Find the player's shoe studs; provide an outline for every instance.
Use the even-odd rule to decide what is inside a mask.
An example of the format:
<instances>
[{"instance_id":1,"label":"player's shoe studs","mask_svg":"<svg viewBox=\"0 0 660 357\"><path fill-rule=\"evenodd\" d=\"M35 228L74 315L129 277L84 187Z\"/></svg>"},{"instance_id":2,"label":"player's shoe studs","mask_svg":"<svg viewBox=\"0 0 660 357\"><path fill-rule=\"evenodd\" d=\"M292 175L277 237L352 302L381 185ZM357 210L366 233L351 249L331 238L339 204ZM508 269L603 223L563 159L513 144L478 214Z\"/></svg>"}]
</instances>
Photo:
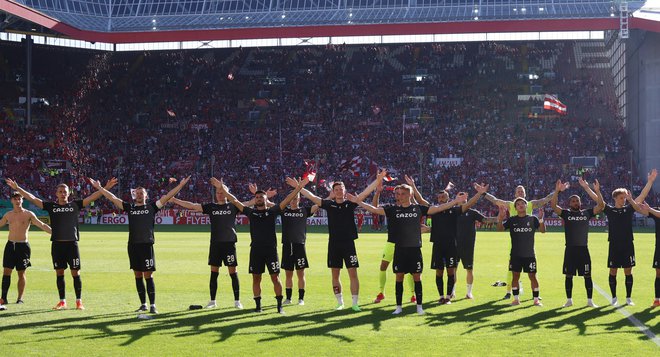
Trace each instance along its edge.
<instances>
[{"instance_id":1,"label":"player's shoe studs","mask_svg":"<svg viewBox=\"0 0 660 357\"><path fill-rule=\"evenodd\" d=\"M137 310L134 311L139 312L144 312L148 311L147 305L146 304L142 304L142 306L141 304Z\"/></svg>"},{"instance_id":2,"label":"player's shoe studs","mask_svg":"<svg viewBox=\"0 0 660 357\"><path fill-rule=\"evenodd\" d=\"M211 301L204 307L208 309L212 308L216 308L217 307L217 303L215 301Z\"/></svg>"},{"instance_id":3,"label":"player's shoe studs","mask_svg":"<svg viewBox=\"0 0 660 357\"><path fill-rule=\"evenodd\" d=\"M79 310L85 310L85 308L81 300L76 300L76 309Z\"/></svg>"},{"instance_id":4,"label":"player's shoe studs","mask_svg":"<svg viewBox=\"0 0 660 357\"><path fill-rule=\"evenodd\" d=\"M53 310L62 310L67 309L67 303L63 301L59 301L57 305L53 307Z\"/></svg>"},{"instance_id":5,"label":"player's shoe studs","mask_svg":"<svg viewBox=\"0 0 660 357\"><path fill-rule=\"evenodd\" d=\"M384 301L385 297L383 293L379 293L375 299L374 298L374 303L380 303L383 299Z\"/></svg>"}]
</instances>

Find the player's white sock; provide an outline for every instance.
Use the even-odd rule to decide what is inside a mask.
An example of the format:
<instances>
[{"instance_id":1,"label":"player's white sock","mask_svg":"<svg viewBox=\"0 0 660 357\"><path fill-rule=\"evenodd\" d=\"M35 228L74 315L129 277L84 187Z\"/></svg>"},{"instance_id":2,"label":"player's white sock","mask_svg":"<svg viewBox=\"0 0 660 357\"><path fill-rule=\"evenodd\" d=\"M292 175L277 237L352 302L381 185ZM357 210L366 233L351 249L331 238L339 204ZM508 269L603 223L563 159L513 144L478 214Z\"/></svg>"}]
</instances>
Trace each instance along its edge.
<instances>
[{"instance_id":1,"label":"player's white sock","mask_svg":"<svg viewBox=\"0 0 660 357\"><path fill-rule=\"evenodd\" d=\"M415 306L417 307L417 313L420 315L424 315L425 313L422 307L423 306L419 304Z\"/></svg>"},{"instance_id":2,"label":"player's white sock","mask_svg":"<svg viewBox=\"0 0 660 357\"><path fill-rule=\"evenodd\" d=\"M335 296L337 300L338 304L343 305L343 295L342 293L339 293L335 294Z\"/></svg>"},{"instance_id":3,"label":"player's white sock","mask_svg":"<svg viewBox=\"0 0 660 357\"><path fill-rule=\"evenodd\" d=\"M467 284L467 293L465 294L470 295L472 294L472 284Z\"/></svg>"},{"instance_id":4,"label":"player's white sock","mask_svg":"<svg viewBox=\"0 0 660 357\"><path fill-rule=\"evenodd\" d=\"M398 314L402 313L402 307L401 305L397 305L395 311L391 314L395 315L399 315Z\"/></svg>"},{"instance_id":5,"label":"player's white sock","mask_svg":"<svg viewBox=\"0 0 660 357\"><path fill-rule=\"evenodd\" d=\"M358 304L358 295L352 295L352 304L353 306L357 306Z\"/></svg>"}]
</instances>

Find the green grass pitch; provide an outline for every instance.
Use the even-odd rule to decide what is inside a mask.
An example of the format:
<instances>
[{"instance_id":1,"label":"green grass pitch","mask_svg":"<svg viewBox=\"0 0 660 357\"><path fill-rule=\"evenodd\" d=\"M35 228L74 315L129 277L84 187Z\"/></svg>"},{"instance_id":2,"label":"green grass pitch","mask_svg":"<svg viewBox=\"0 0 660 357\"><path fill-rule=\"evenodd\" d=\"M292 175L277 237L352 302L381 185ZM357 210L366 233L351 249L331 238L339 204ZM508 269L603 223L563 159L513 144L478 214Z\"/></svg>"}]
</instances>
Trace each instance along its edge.
<instances>
[{"instance_id":1,"label":"green grass pitch","mask_svg":"<svg viewBox=\"0 0 660 357\"><path fill-rule=\"evenodd\" d=\"M385 233L362 233L357 242L362 312L334 311L335 301L326 264L327 233L309 233L307 249L311 267L307 272L306 306L285 306L286 315L277 315L271 281L267 278L262 282L264 313L252 314L251 277L248 273L249 234L241 231L237 246L243 310L234 309L229 276L223 266L219 280L218 309L187 311L190 304L205 305L208 300L208 227L157 227L155 251L157 268L155 276L159 314L153 320L140 320L134 311L139 304L126 251L127 227L91 227L82 227L81 245L84 312L71 309L74 299L71 276L66 277L69 311L50 311L58 298L50 257L50 245L44 232L31 232L32 266L29 271L24 305L8 304L9 310L0 313L0 338L3 355L285 355L492 355L598 355L657 356L660 348L595 290L594 299L600 308L587 308L583 280L575 277L573 293L575 306L564 309L559 307L565 302L564 279L561 270L564 246L562 233L537 234L536 248L543 307L532 307L529 279L523 279L525 289L521 306L513 307L501 299L506 288L490 286L494 281L506 279L508 233L478 232L476 248L474 300L465 300L465 270L459 268L456 301L450 305L439 306L433 271L429 269L431 245L426 234L423 249L425 264L423 279L426 316L417 316L413 304L405 303L403 315L394 316L394 278L389 271L386 298L381 304L372 304L378 288L378 268L385 239ZM649 309L654 293L655 271L651 268L654 243L654 234L640 233L635 235L637 266L634 270L633 298L637 305L624 308L656 334L660 334L660 309ZM607 245L605 233L592 233L590 238L594 283L609 294L606 263ZM16 277L14 272L9 298L10 302L16 301ZM342 275L346 302L350 304L346 271ZM621 270L618 288L620 299L626 295ZM294 299L298 291L294 282Z\"/></svg>"}]
</instances>

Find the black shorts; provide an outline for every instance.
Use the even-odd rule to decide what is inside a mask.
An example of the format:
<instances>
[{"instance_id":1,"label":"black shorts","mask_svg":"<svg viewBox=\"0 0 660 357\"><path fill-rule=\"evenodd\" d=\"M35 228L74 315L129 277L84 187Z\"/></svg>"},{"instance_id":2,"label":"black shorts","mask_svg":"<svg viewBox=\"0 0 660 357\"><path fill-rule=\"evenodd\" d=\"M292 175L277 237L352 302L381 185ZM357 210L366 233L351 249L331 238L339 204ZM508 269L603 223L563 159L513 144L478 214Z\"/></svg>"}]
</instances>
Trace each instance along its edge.
<instances>
[{"instance_id":1,"label":"black shorts","mask_svg":"<svg viewBox=\"0 0 660 357\"><path fill-rule=\"evenodd\" d=\"M352 239L347 241L333 242L329 242L328 247L327 264L328 268L337 268L342 269L345 262L346 268L355 268L359 267L359 264L354 242Z\"/></svg>"},{"instance_id":2,"label":"black shorts","mask_svg":"<svg viewBox=\"0 0 660 357\"><path fill-rule=\"evenodd\" d=\"M28 242L14 242L8 241L5 247L3 258L3 268L14 269L14 268L18 271L24 270L31 265L30 258L31 254L31 250L30 246Z\"/></svg>"},{"instance_id":3,"label":"black shorts","mask_svg":"<svg viewBox=\"0 0 660 357\"><path fill-rule=\"evenodd\" d=\"M128 252L130 264L130 269L137 271L143 272L148 271L156 271L155 262L155 256L153 247L153 243L128 243Z\"/></svg>"},{"instance_id":4,"label":"black shorts","mask_svg":"<svg viewBox=\"0 0 660 357\"><path fill-rule=\"evenodd\" d=\"M457 244L457 249L458 257L462 264L464 269L473 269L474 252L475 244L474 240L467 242L461 242Z\"/></svg>"},{"instance_id":5,"label":"black shorts","mask_svg":"<svg viewBox=\"0 0 660 357\"><path fill-rule=\"evenodd\" d=\"M268 270L269 274L279 274L280 270L280 265L276 246L268 247L270 246L260 246L256 247L251 247L250 252L249 273L254 274L263 274L265 271L265 266Z\"/></svg>"},{"instance_id":6,"label":"black shorts","mask_svg":"<svg viewBox=\"0 0 660 357\"><path fill-rule=\"evenodd\" d=\"M452 244L434 243L432 250L432 254L431 269L435 269L454 268L458 266L458 256L456 246Z\"/></svg>"},{"instance_id":7,"label":"black shorts","mask_svg":"<svg viewBox=\"0 0 660 357\"><path fill-rule=\"evenodd\" d=\"M563 266L563 274L568 275L588 276L591 275L591 260L588 248L587 246L567 246L565 250Z\"/></svg>"},{"instance_id":8,"label":"black shorts","mask_svg":"<svg viewBox=\"0 0 660 357\"><path fill-rule=\"evenodd\" d=\"M395 247L394 257L393 262L393 271L396 275L396 273L422 273L423 267L423 259L420 247Z\"/></svg>"},{"instance_id":9,"label":"black shorts","mask_svg":"<svg viewBox=\"0 0 660 357\"><path fill-rule=\"evenodd\" d=\"M212 241L210 244L208 260L208 265L213 266L219 267L223 266L232 267L237 267L237 259L235 243L233 242L222 242Z\"/></svg>"},{"instance_id":10,"label":"black shorts","mask_svg":"<svg viewBox=\"0 0 660 357\"><path fill-rule=\"evenodd\" d=\"M78 245L76 241L53 241L51 247L51 253L54 269L67 269L67 265L72 270L81 270L80 255Z\"/></svg>"},{"instance_id":11,"label":"black shorts","mask_svg":"<svg viewBox=\"0 0 660 357\"><path fill-rule=\"evenodd\" d=\"M614 245L610 244L609 248L608 257L608 268L628 268L636 266L635 260L635 256L634 245L631 241L627 244L623 245Z\"/></svg>"},{"instance_id":12,"label":"black shorts","mask_svg":"<svg viewBox=\"0 0 660 357\"><path fill-rule=\"evenodd\" d=\"M299 243L290 243L288 244L283 244L282 253L282 260L281 267L285 270L289 271L298 270L309 268L308 261L306 254L305 244Z\"/></svg>"},{"instance_id":13,"label":"black shorts","mask_svg":"<svg viewBox=\"0 0 660 357\"><path fill-rule=\"evenodd\" d=\"M537 273L537 263L535 257L525 257L511 256L509 264L509 270L514 272Z\"/></svg>"}]
</instances>

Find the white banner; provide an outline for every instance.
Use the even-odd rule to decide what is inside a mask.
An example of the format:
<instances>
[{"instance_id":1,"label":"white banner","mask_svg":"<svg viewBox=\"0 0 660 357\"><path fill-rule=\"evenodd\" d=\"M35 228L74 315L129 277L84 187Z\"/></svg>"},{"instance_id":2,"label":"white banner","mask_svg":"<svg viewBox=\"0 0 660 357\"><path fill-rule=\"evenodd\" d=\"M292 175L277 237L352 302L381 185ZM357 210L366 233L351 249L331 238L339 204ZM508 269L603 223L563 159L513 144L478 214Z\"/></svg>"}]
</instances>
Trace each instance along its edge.
<instances>
[{"instance_id":1,"label":"white banner","mask_svg":"<svg viewBox=\"0 0 660 357\"><path fill-rule=\"evenodd\" d=\"M463 158L435 158L434 162L436 166L437 165L445 167L451 167L460 166L463 160Z\"/></svg>"}]
</instances>

